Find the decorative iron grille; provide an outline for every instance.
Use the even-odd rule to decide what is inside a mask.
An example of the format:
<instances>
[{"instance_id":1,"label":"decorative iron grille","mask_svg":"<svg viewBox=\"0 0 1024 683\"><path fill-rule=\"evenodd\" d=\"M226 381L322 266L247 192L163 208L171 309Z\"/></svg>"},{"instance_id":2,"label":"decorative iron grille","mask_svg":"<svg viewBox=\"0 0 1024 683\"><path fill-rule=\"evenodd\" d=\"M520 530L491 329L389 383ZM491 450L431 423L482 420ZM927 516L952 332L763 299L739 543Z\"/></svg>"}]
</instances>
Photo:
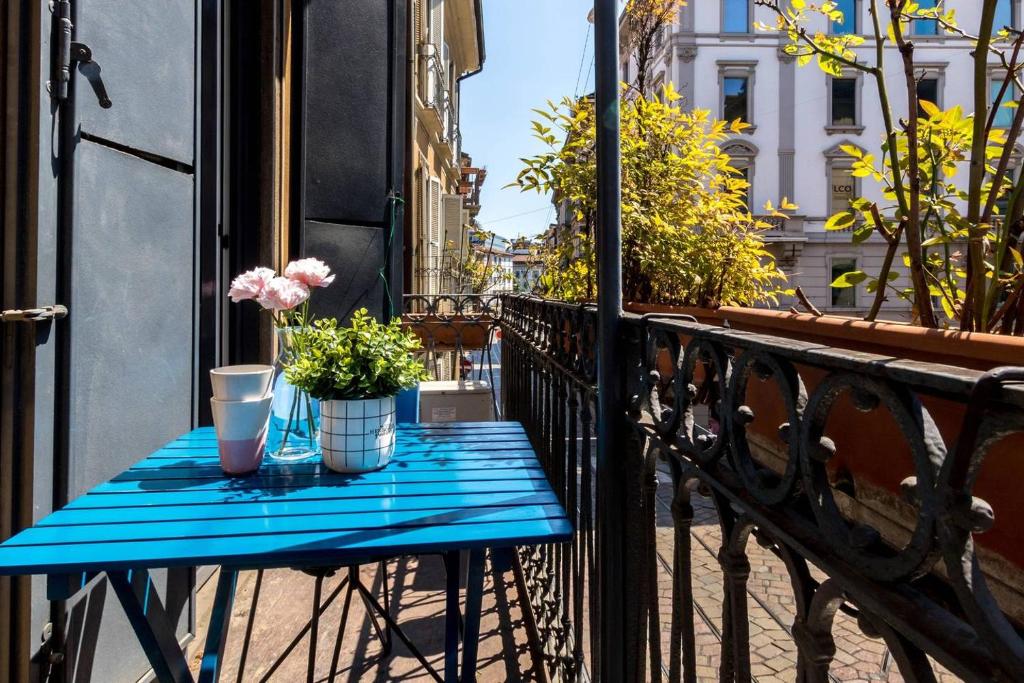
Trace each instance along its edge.
<instances>
[{"instance_id":1,"label":"decorative iron grille","mask_svg":"<svg viewBox=\"0 0 1024 683\"><path fill-rule=\"evenodd\" d=\"M789 680L836 681L837 625L843 621L841 648L872 640L885 644L883 667L895 666L906 680L1019 680L1024 667L1022 569L1000 553L996 537L1017 539L1013 496L983 500L980 481L1000 478L987 468L1008 466L1005 456L1024 442L1024 368L1003 368L986 373L702 325L685 319L627 314L621 377L627 403L616 456L624 467L627 504L621 515L627 592L624 649L631 680L706 681L700 620L718 628L717 678L724 681L756 681L760 646L752 641L753 611L771 608L752 598L748 583L766 557L783 590L790 620L781 631L794 647ZM596 310L512 295L502 299L504 401L508 418L522 421L578 532L572 543L521 552L518 556L523 595L546 676L557 680L602 679L597 643L603 616L598 591L594 488L596 461L592 444ZM717 525L720 619L695 600L695 583L704 584L691 565L694 518ZM851 431L877 435L868 445L848 448ZM889 491L872 483L872 469L899 483ZM659 493L668 488L670 515L660 508ZM1000 508L1010 515L995 525ZM659 534L659 526L671 525L671 534ZM857 628L859 640L846 639Z\"/></svg>"}]
</instances>

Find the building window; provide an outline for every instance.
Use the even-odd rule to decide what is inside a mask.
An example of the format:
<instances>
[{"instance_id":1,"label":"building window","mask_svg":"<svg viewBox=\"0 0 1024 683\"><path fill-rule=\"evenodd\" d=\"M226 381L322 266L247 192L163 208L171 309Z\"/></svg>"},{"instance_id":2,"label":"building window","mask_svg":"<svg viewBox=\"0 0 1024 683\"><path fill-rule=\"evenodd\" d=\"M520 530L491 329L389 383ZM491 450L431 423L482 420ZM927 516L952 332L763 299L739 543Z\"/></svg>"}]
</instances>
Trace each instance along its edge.
<instances>
[{"instance_id":1,"label":"building window","mask_svg":"<svg viewBox=\"0 0 1024 683\"><path fill-rule=\"evenodd\" d=\"M945 79L945 72L949 62L927 62L915 64L915 75L917 82L916 91L918 102L925 101L931 102L941 109L943 108ZM919 103L917 113L919 118L927 116L923 111Z\"/></svg>"},{"instance_id":2,"label":"building window","mask_svg":"<svg viewBox=\"0 0 1024 683\"><path fill-rule=\"evenodd\" d=\"M861 106L860 99L862 82L859 76L826 79L829 88L827 103L826 133L830 134L841 133L849 133L860 134L864 130L861 120Z\"/></svg>"},{"instance_id":3,"label":"building window","mask_svg":"<svg viewBox=\"0 0 1024 683\"><path fill-rule=\"evenodd\" d=\"M830 299L832 308L856 308L856 287L830 287ZM857 260L853 257L832 257L830 264L830 284L843 275L857 270Z\"/></svg>"},{"instance_id":4,"label":"building window","mask_svg":"<svg viewBox=\"0 0 1024 683\"><path fill-rule=\"evenodd\" d=\"M833 166L830 170L829 216L840 212L849 210L851 201L856 198L856 181L851 168L842 166Z\"/></svg>"},{"instance_id":5,"label":"building window","mask_svg":"<svg viewBox=\"0 0 1024 683\"><path fill-rule=\"evenodd\" d=\"M832 216L837 213L850 210L850 202L860 196L860 180L853 175L852 168L853 157L842 148L847 147L857 148L862 154L866 151L850 139L840 141L823 153L826 159L826 180L824 209L826 216Z\"/></svg>"},{"instance_id":6,"label":"building window","mask_svg":"<svg viewBox=\"0 0 1024 683\"><path fill-rule=\"evenodd\" d=\"M750 33L751 27L751 0L722 0L722 33Z\"/></svg>"},{"instance_id":7,"label":"building window","mask_svg":"<svg viewBox=\"0 0 1024 683\"><path fill-rule=\"evenodd\" d=\"M998 31L1005 27L1016 28L1017 20L1015 9L1016 2L1013 0L997 0L996 9L993 26L994 31Z\"/></svg>"},{"instance_id":8,"label":"building window","mask_svg":"<svg viewBox=\"0 0 1024 683\"><path fill-rule=\"evenodd\" d=\"M835 35L844 35L857 34L859 29L857 12L859 4L859 0L835 0L836 9L842 12L843 18L842 22L835 21L831 22L831 32Z\"/></svg>"},{"instance_id":9,"label":"building window","mask_svg":"<svg viewBox=\"0 0 1024 683\"><path fill-rule=\"evenodd\" d=\"M918 80L916 90L918 102L918 118L927 118L927 114L923 110L920 105L920 101L927 101L938 106L940 101L939 92L939 79L934 77L926 77Z\"/></svg>"},{"instance_id":10,"label":"building window","mask_svg":"<svg viewBox=\"0 0 1024 683\"><path fill-rule=\"evenodd\" d=\"M930 19L920 19L912 21L912 34L920 36L937 36L939 32L938 29L938 21ZM930 9L934 8L936 4L936 0L919 0L918 4L920 9Z\"/></svg>"},{"instance_id":11,"label":"building window","mask_svg":"<svg viewBox=\"0 0 1024 683\"><path fill-rule=\"evenodd\" d=\"M737 169L739 173L738 177L747 183L746 187L742 191L742 201L745 208L749 211L752 186L752 169L749 165L745 165Z\"/></svg>"},{"instance_id":12,"label":"building window","mask_svg":"<svg viewBox=\"0 0 1024 683\"><path fill-rule=\"evenodd\" d=\"M749 83L746 77L729 76L723 79L723 118L728 121L736 119L749 123L748 93Z\"/></svg>"},{"instance_id":13,"label":"building window","mask_svg":"<svg viewBox=\"0 0 1024 683\"><path fill-rule=\"evenodd\" d=\"M1007 87L1001 99L997 102L998 97L1003 84L1002 74L995 74L990 81L990 96L991 100L998 108L995 115L993 126L999 128L1009 128L1012 124L1015 113L1015 109L1004 105L1017 100L1016 88L1012 83Z\"/></svg>"},{"instance_id":14,"label":"building window","mask_svg":"<svg viewBox=\"0 0 1024 683\"><path fill-rule=\"evenodd\" d=\"M621 80L626 83L631 83L630 74L630 62L628 58L622 63L621 76Z\"/></svg>"},{"instance_id":15,"label":"building window","mask_svg":"<svg viewBox=\"0 0 1024 683\"><path fill-rule=\"evenodd\" d=\"M754 78L757 62L742 60L718 60L720 96L719 107L721 118L727 121L739 120L752 126L746 132L753 132L754 116Z\"/></svg>"},{"instance_id":16,"label":"building window","mask_svg":"<svg viewBox=\"0 0 1024 683\"><path fill-rule=\"evenodd\" d=\"M751 203L754 196L753 191L753 185L755 174L755 160L759 150L749 141L735 139L723 145L722 150L730 158L729 165L738 172L735 177L746 181L747 185L743 193L743 202L749 211Z\"/></svg>"},{"instance_id":17,"label":"building window","mask_svg":"<svg viewBox=\"0 0 1024 683\"><path fill-rule=\"evenodd\" d=\"M857 104L856 100L857 86L857 80L853 78L832 78L831 83L831 125L838 127L851 127L857 125Z\"/></svg>"}]
</instances>

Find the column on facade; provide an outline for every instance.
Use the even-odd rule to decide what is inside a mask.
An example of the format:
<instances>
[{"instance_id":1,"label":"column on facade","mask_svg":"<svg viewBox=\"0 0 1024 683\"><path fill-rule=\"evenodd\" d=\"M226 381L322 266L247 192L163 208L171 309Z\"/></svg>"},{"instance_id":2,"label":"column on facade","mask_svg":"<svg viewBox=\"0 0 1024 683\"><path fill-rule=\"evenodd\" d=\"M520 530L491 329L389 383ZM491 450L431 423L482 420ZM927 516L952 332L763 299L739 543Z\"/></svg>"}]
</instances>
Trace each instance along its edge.
<instances>
[{"instance_id":1,"label":"column on facade","mask_svg":"<svg viewBox=\"0 0 1024 683\"><path fill-rule=\"evenodd\" d=\"M778 50L779 72L779 124L778 128L779 142L778 152L779 156L779 196L795 201L795 167L794 163L795 151L795 90L796 70L795 57L785 52L781 45Z\"/></svg>"},{"instance_id":2,"label":"column on facade","mask_svg":"<svg viewBox=\"0 0 1024 683\"><path fill-rule=\"evenodd\" d=\"M678 21L678 31L673 38L673 49L675 57L675 68L669 73L673 78L677 89L683 98L684 105L689 108L696 106L695 97L695 60L697 52L695 29L695 3L689 1L680 10Z\"/></svg>"}]
</instances>

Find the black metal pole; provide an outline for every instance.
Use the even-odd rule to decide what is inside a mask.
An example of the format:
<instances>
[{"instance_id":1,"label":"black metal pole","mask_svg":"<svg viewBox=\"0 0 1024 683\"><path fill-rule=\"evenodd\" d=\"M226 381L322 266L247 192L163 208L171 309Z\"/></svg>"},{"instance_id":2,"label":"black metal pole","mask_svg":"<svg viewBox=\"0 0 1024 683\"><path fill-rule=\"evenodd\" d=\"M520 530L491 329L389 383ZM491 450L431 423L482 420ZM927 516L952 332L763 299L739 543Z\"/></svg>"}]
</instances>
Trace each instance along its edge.
<instances>
[{"instance_id":1,"label":"black metal pole","mask_svg":"<svg viewBox=\"0 0 1024 683\"><path fill-rule=\"evenodd\" d=\"M615 360L622 316L621 269L621 223L619 79L618 74L619 51L618 0L594 0L595 39L598 203L597 208L598 326L597 469L598 550L600 617L599 674L603 681L623 681L627 680L624 629L625 620L624 539L626 510L623 474L616 444L622 433L620 426L624 418L619 377Z\"/></svg>"}]
</instances>

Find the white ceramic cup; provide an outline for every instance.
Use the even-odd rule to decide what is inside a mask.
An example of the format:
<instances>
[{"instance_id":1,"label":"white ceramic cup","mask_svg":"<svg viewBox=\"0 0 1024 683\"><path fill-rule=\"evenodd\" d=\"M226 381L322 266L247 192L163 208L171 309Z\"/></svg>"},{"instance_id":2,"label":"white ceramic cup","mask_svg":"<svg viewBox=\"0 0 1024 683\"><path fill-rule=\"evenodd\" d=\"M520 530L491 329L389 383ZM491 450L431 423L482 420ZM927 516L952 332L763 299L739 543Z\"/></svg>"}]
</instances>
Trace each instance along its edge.
<instances>
[{"instance_id":1,"label":"white ceramic cup","mask_svg":"<svg viewBox=\"0 0 1024 683\"><path fill-rule=\"evenodd\" d=\"M235 475L247 474L256 470L262 461L266 444L273 394L269 394L261 398L247 401L223 401L211 397L211 405L218 441L222 469L228 474Z\"/></svg>"},{"instance_id":2,"label":"white ceramic cup","mask_svg":"<svg viewBox=\"0 0 1024 683\"><path fill-rule=\"evenodd\" d=\"M213 390L213 398L222 401L244 401L261 399L270 392L273 375L273 367L268 365L235 365L217 368L210 370L211 382Z\"/></svg>"}]
</instances>

